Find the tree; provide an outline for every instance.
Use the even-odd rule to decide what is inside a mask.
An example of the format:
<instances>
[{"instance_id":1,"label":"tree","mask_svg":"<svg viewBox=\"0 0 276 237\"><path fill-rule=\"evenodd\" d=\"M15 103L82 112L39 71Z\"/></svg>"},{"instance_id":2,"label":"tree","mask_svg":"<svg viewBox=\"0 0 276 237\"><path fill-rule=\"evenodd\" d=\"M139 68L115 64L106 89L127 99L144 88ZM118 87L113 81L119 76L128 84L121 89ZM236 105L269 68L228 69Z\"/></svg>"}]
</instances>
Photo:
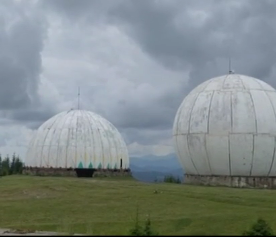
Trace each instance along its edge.
<instances>
[{"instance_id":1,"label":"tree","mask_svg":"<svg viewBox=\"0 0 276 237\"><path fill-rule=\"evenodd\" d=\"M274 236L273 230L270 227L266 221L261 218L259 218L251 227L249 230L244 232L243 235L244 236Z\"/></svg>"},{"instance_id":2,"label":"tree","mask_svg":"<svg viewBox=\"0 0 276 237\"><path fill-rule=\"evenodd\" d=\"M12 159L10 167L10 174L15 174L16 173L15 170L15 159L16 161L15 153L13 153Z\"/></svg>"},{"instance_id":3,"label":"tree","mask_svg":"<svg viewBox=\"0 0 276 237\"><path fill-rule=\"evenodd\" d=\"M2 158L0 153L0 176L4 175L2 173Z\"/></svg>"},{"instance_id":4,"label":"tree","mask_svg":"<svg viewBox=\"0 0 276 237\"><path fill-rule=\"evenodd\" d=\"M23 169L23 163L20 159L18 155L15 159L15 169L14 170L15 174L21 174Z\"/></svg>"},{"instance_id":5,"label":"tree","mask_svg":"<svg viewBox=\"0 0 276 237\"><path fill-rule=\"evenodd\" d=\"M8 155L6 157L2 162L2 173L5 177L5 175L9 175L11 174L10 171L10 159Z\"/></svg>"},{"instance_id":6,"label":"tree","mask_svg":"<svg viewBox=\"0 0 276 237\"><path fill-rule=\"evenodd\" d=\"M1 154L0 157L0 176L10 175L15 174L21 174L23 170L23 163L20 159L18 155L17 157L14 152L11 161L8 154L5 159L2 159Z\"/></svg>"}]
</instances>

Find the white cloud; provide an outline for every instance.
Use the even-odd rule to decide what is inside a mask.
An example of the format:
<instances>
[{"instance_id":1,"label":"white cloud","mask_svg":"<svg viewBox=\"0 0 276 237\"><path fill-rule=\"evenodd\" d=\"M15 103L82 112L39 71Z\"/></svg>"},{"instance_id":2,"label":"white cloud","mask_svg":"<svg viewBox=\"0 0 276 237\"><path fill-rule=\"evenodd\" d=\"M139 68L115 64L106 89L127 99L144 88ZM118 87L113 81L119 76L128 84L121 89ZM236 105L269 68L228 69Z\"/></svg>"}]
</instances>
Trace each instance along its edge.
<instances>
[{"instance_id":1,"label":"white cloud","mask_svg":"<svg viewBox=\"0 0 276 237\"><path fill-rule=\"evenodd\" d=\"M159 120L166 120L171 108L162 98L171 98L187 80L187 75L171 71L158 64L140 49L138 45L115 25L97 24L91 26L74 24L69 24L63 18L48 14L48 35L44 43L44 48L41 54L42 60L42 69L38 90L41 102L46 109L52 106L59 112L77 106L77 87L81 86L81 108L91 110L102 115L114 124L120 131L126 140L130 137L129 150L130 155L144 155L148 154L163 155L173 152L172 145L167 143L166 139L170 139L167 129L161 126L157 137L155 131L150 127L140 132L138 138L134 136L140 128L135 127L145 124L158 124ZM8 140L0 148L1 153L17 153L24 159L27 144L33 131L22 125L13 125L0 133L0 137L4 137ZM143 140L149 140L148 144L144 144ZM129 126L133 128L128 130Z\"/></svg>"},{"instance_id":2,"label":"white cloud","mask_svg":"<svg viewBox=\"0 0 276 237\"><path fill-rule=\"evenodd\" d=\"M162 145L164 144L156 145L142 145L136 142L132 143L128 146L129 153L132 154L133 157L138 157L143 156L146 154L152 154L158 156L164 156L169 154L174 153L174 149L173 149L172 145Z\"/></svg>"},{"instance_id":3,"label":"white cloud","mask_svg":"<svg viewBox=\"0 0 276 237\"><path fill-rule=\"evenodd\" d=\"M2 157L2 158L7 156L5 155L9 155L11 157L13 153L15 153L20 156L20 158L24 161L27 148L29 141L34 133L34 131L25 127L21 125L17 125L11 124L8 126L0 126L0 138L3 140L0 140L0 153Z\"/></svg>"},{"instance_id":4,"label":"white cloud","mask_svg":"<svg viewBox=\"0 0 276 237\"><path fill-rule=\"evenodd\" d=\"M44 92L44 98L50 101L55 101L60 111L69 109L77 106L77 87L81 86L81 108L88 109L100 114L105 117L117 127L126 139L125 135L130 111L136 110L139 116L137 123L147 117L142 114L153 113L153 120L158 108L164 106L164 113L168 108L158 101L168 94L172 94L179 89L180 84L185 84L185 75L165 69L150 58L137 46L137 44L118 28L113 25L88 26L69 25L60 20L52 21L49 17L50 23L49 35L42 54L43 70L42 78L44 82L41 87ZM153 154L157 155L166 154L173 151L172 145L163 145L164 139L161 131L161 136L150 145L141 145L139 140L131 139L133 142L129 144L130 154L132 155L140 150L139 154ZM159 113L157 116L166 116L166 114ZM148 132L144 134L150 135L150 127ZM157 109L152 109L153 106L158 106ZM132 136L131 131L127 136ZM163 134L167 136L166 130ZM140 134L141 139L144 137Z\"/></svg>"}]
</instances>

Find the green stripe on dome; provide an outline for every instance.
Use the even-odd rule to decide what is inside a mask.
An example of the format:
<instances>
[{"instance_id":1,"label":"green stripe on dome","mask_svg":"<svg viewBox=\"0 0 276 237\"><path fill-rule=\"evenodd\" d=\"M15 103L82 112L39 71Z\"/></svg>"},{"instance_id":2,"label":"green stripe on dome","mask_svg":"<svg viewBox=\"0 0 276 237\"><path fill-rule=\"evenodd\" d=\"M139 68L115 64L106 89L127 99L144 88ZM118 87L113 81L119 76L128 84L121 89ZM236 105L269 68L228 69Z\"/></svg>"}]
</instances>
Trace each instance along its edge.
<instances>
[{"instance_id":1,"label":"green stripe on dome","mask_svg":"<svg viewBox=\"0 0 276 237\"><path fill-rule=\"evenodd\" d=\"M78 165L78 168L83 168L83 165L81 161Z\"/></svg>"}]
</instances>

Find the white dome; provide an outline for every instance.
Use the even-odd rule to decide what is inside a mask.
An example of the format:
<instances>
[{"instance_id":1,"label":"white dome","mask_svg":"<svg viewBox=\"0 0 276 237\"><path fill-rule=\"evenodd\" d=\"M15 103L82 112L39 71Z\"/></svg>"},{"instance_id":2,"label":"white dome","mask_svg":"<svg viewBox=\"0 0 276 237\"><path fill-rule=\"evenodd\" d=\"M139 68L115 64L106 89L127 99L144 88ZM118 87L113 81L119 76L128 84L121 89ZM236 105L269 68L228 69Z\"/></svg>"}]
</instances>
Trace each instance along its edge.
<instances>
[{"instance_id":1,"label":"white dome","mask_svg":"<svg viewBox=\"0 0 276 237\"><path fill-rule=\"evenodd\" d=\"M251 77L235 74L230 74L211 79L199 85L186 96L178 110L175 118L173 130L174 142L177 154L186 174L197 175L216 175L239 176L276 176L276 160L274 163L275 151L276 125L276 92L274 88L262 81Z\"/></svg>"},{"instance_id":2,"label":"white dome","mask_svg":"<svg viewBox=\"0 0 276 237\"><path fill-rule=\"evenodd\" d=\"M122 137L116 128L108 121L99 115L88 111L80 110L70 110L55 115L40 126L30 143L25 160L25 165L33 167L74 168L108 168L112 169L117 168L129 168L129 159L126 145Z\"/></svg>"}]
</instances>

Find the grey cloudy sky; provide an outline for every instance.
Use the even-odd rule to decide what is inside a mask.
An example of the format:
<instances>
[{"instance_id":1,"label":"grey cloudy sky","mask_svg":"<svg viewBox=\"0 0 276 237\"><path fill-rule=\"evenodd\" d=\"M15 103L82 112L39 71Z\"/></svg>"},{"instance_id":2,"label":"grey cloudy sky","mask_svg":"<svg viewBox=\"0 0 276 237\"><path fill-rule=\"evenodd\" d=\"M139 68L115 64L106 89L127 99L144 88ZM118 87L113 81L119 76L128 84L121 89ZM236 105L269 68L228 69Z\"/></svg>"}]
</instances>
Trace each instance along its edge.
<instances>
[{"instance_id":1,"label":"grey cloudy sky","mask_svg":"<svg viewBox=\"0 0 276 237\"><path fill-rule=\"evenodd\" d=\"M276 48L276 0L251 1L230 0L226 1L212 0L52 0L24 1L20 0L1 0L0 5L0 151L3 154L16 152L24 158L26 147L34 129L56 113L77 106L77 87L81 86L81 108L97 112L113 123L120 131L126 140L131 155L143 155L148 154L165 155L174 151L171 142L172 127L175 114L185 95L195 86L207 79L228 73L228 58L232 57L232 65L236 72L259 78L276 87Z\"/></svg>"}]
</instances>

